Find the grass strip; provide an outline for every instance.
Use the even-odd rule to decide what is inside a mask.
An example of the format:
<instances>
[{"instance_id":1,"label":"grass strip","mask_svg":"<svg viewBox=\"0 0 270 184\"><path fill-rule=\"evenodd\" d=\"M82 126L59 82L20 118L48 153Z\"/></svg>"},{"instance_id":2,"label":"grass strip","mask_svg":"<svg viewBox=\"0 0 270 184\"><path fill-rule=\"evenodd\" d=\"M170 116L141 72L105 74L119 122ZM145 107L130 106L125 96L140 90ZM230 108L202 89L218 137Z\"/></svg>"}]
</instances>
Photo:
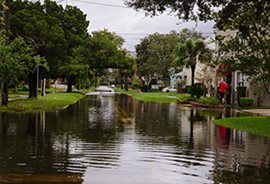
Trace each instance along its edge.
<instances>
[{"instance_id":1,"label":"grass strip","mask_svg":"<svg viewBox=\"0 0 270 184\"><path fill-rule=\"evenodd\" d=\"M162 92L146 92L148 93L143 92L139 92L136 90L130 90L128 91L117 89L115 91L124 93L125 94L131 96L136 99L141 101L150 102L158 102L163 103L178 102L176 101L187 96L191 96L188 94L182 94L174 92L170 92L166 93Z\"/></svg>"},{"instance_id":2,"label":"grass strip","mask_svg":"<svg viewBox=\"0 0 270 184\"><path fill-rule=\"evenodd\" d=\"M230 128L238 129L241 130L246 131L253 134L270 137L270 116L248 116L244 117L235 117L222 119L214 120L214 123Z\"/></svg>"},{"instance_id":3,"label":"grass strip","mask_svg":"<svg viewBox=\"0 0 270 184\"><path fill-rule=\"evenodd\" d=\"M75 103L80 99L84 97L83 93L76 92L70 93L62 92L64 93L52 93L48 94L45 96L40 96L39 95L38 102L34 99L20 99L9 102L8 106L2 106L0 107L0 111L31 111L43 109L46 110L53 110L58 108L62 108L64 107Z\"/></svg>"}]
</instances>

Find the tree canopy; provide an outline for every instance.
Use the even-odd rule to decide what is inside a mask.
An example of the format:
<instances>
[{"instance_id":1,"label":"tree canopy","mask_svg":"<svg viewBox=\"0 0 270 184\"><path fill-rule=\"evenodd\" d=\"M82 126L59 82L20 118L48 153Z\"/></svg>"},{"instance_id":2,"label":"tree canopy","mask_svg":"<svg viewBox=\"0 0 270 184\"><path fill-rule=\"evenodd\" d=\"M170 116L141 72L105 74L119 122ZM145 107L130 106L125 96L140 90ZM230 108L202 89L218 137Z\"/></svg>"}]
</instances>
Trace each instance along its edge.
<instances>
[{"instance_id":1,"label":"tree canopy","mask_svg":"<svg viewBox=\"0 0 270 184\"><path fill-rule=\"evenodd\" d=\"M37 63L38 64L42 64L44 65L46 61L41 57L40 56L35 54L34 49L27 45L23 38L19 37L14 40L10 42L8 42L6 37L1 31L0 36L0 80L1 80L3 84L2 89L2 105L7 105L8 101L8 86L11 82L16 84L21 77L35 72Z\"/></svg>"},{"instance_id":2,"label":"tree canopy","mask_svg":"<svg viewBox=\"0 0 270 184\"><path fill-rule=\"evenodd\" d=\"M141 40L140 44L136 46L137 57L138 73L145 76L156 74L156 75L161 76L166 80L169 80L169 69L173 67L181 69L188 63L182 62L175 62L175 51L179 45L183 44L185 41L193 39L204 39L201 33L194 30L186 29L186 28L177 33L176 31L172 31L168 34L162 34L156 33L148 36ZM186 56L185 52L182 53L178 52L177 55L177 59L182 58Z\"/></svg>"},{"instance_id":3,"label":"tree canopy","mask_svg":"<svg viewBox=\"0 0 270 184\"><path fill-rule=\"evenodd\" d=\"M270 26L269 22L270 18L270 2L266 3L263 1L255 1L257 2L252 2L243 6L243 9L239 9L233 12L229 17L233 18L233 21L228 21L231 19L222 19L223 21L219 23L219 27L226 31L227 30L229 31L234 30L232 35L227 36L218 36L220 47L223 53L223 58L225 63L230 66L231 69L236 70L240 70L245 73L249 75L251 82L260 83L264 84L265 92L269 93L270 81Z\"/></svg>"},{"instance_id":4,"label":"tree canopy","mask_svg":"<svg viewBox=\"0 0 270 184\"><path fill-rule=\"evenodd\" d=\"M142 75L146 76L156 74L160 76L163 76L164 80L169 78L168 73L168 69L174 66L173 63L173 51L178 43L181 41L181 36L180 38L179 34L174 31L168 34L162 34L156 33L148 36L141 40L140 44L136 45L137 60L138 70L139 74Z\"/></svg>"},{"instance_id":5,"label":"tree canopy","mask_svg":"<svg viewBox=\"0 0 270 184\"><path fill-rule=\"evenodd\" d=\"M42 70L41 73L46 74L47 77L52 78L62 77L68 80L72 80L69 74L74 73L74 71L67 71L76 68L81 68L81 66L74 67L68 66L69 64L74 66L74 50L81 45L84 40L88 37L87 28L90 23L86 20L86 16L82 11L76 7L70 6L63 7L55 2L49 0L45 0L43 5L39 1L35 2L16 0L11 3L12 10L11 19L11 31L12 35L11 39L14 39L19 36L24 38L27 44L34 48L35 53L45 58L46 59L50 70L49 71ZM36 97L36 73L29 73L28 78L30 90L29 97ZM68 67L64 69L63 67Z\"/></svg>"},{"instance_id":6,"label":"tree canopy","mask_svg":"<svg viewBox=\"0 0 270 184\"><path fill-rule=\"evenodd\" d=\"M88 65L90 70L92 70L96 79L97 77L102 75L105 69L111 68L126 69L131 67L132 63L132 59L128 56L126 51L121 48L123 44L124 40L123 38L119 36L114 33L106 30L99 31L93 32L91 36L76 50L76 60L80 63L84 63ZM94 83L97 84L97 81Z\"/></svg>"},{"instance_id":7,"label":"tree canopy","mask_svg":"<svg viewBox=\"0 0 270 184\"><path fill-rule=\"evenodd\" d=\"M204 21L216 18L217 13L224 21L225 19L229 20L233 17L237 16L237 12L245 6L251 3L253 4L258 2L258 0L161 0L150 0L152 1L144 0L125 0L125 3L129 6L134 8L138 10L141 9L145 11L149 15L158 15L159 13L163 13L167 11L170 12L175 12L177 16L181 19L188 20L199 20ZM267 0L260 0L260 4L266 4L270 2Z\"/></svg>"},{"instance_id":8,"label":"tree canopy","mask_svg":"<svg viewBox=\"0 0 270 184\"><path fill-rule=\"evenodd\" d=\"M269 45L270 33L269 23L270 17L270 0L198 0L154 0L150 1L144 0L125 0L127 5L138 10L142 9L149 15L157 15L166 12L175 12L180 19L201 21L214 20L216 23L217 30L230 31L235 31L234 37L230 39L223 37L224 38L219 37L221 48L225 57L226 63L230 65L232 69L240 70L249 75L253 79L258 82L262 82L269 93L270 73L269 67L270 65L269 55L270 51Z\"/></svg>"}]
</instances>

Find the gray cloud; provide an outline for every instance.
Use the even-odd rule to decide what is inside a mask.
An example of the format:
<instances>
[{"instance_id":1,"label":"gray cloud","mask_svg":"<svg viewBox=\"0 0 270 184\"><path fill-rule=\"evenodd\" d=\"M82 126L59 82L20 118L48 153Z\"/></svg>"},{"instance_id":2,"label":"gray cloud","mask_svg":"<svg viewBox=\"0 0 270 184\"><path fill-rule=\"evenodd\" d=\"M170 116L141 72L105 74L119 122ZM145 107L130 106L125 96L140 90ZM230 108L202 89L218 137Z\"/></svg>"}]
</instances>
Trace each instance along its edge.
<instances>
[{"instance_id":1,"label":"gray cloud","mask_svg":"<svg viewBox=\"0 0 270 184\"><path fill-rule=\"evenodd\" d=\"M89 32L106 29L115 32L120 35L125 39L124 47L131 51L135 51L134 46L139 43L141 39L148 35L156 32L163 33L168 33L172 30L179 31L184 28L193 28L198 31L200 31L208 35L213 32L213 27L214 23L212 22L203 23L201 22L197 24L193 22L188 22L182 23L177 17L164 14L159 16L151 17L146 17L143 11L138 12L130 8L125 8L111 7L80 2L80 0L67 0L60 3L63 5L67 4L71 5L76 6L82 10L87 15L87 19L90 21ZM84 1L118 5L124 6L123 0L82 0ZM134 33L132 34L125 34L127 33Z\"/></svg>"}]
</instances>

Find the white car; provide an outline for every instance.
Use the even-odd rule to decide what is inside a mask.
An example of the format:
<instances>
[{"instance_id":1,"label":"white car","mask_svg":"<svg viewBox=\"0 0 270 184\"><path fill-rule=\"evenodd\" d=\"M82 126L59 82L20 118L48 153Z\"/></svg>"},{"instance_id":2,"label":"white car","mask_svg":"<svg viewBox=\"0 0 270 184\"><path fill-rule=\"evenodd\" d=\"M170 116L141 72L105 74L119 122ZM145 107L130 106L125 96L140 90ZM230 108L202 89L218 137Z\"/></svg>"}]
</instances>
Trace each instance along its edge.
<instances>
[{"instance_id":1,"label":"white car","mask_svg":"<svg viewBox=\"0 0 270 184\"><path fill-rule=\"evenodd\" d=\"M177 91L175 87L171 86L170 86L168 87L167 87L163 89L162 88L162 92L176 92Z\"/></svg>"},{"instance_id":2,"label":"white car","mask_svg":"<svg viewBox=\"0 0 270 184\"><path fill-rule=\"evenodd\" d=\"M115 91L111 88L107 86L101 86L95 89L97 90L94 91L99 92L113 92Z\"/></svg>"}]
</instances>

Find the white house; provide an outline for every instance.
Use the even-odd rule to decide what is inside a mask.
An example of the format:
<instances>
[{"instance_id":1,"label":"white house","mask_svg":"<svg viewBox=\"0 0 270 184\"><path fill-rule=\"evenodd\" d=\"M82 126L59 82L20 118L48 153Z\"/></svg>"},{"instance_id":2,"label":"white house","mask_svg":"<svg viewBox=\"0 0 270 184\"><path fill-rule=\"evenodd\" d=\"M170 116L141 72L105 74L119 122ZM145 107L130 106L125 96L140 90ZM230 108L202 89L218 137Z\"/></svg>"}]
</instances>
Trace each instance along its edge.
<instances>
[{"instance_id":1,"label":"white house","mask_svg":"<svg viewBox=\"0 0 270 184\"><path fill-rule=\"evenodd\" d=\"M197 62L196 68L195 70L194 83L203 83L208 87L212 86L215 87L216 83L214 79L215 78L215 74L216 72L214 68L209 67L204 64L203 64L198 61ZM184 67L181 72L174 74L171 78L170 86L176 86L178 82L182 82L185 83L185 86L191 86L192 82L191 72L191 68ZM216 43L212 37L210 37L206 39L205 42L208 48L214 51L216 48Z\"/></svg>"}]
</instances>

